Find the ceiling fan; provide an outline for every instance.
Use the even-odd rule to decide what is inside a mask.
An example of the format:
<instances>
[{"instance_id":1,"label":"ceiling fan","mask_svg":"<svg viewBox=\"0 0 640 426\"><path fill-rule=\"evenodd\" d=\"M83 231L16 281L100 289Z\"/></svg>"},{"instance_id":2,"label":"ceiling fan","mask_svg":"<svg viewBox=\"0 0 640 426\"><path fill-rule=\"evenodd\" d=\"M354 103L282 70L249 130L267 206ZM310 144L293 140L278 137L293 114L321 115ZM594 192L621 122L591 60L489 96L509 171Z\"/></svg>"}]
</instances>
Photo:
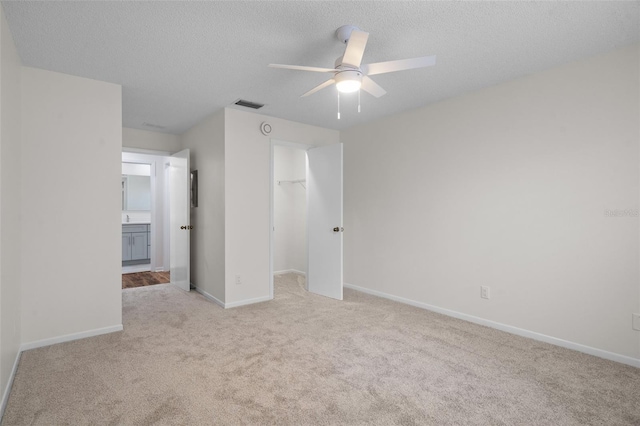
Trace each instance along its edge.
<instances>
[{"instance_id":1,"label":"ceiling fan","mask_svg":"<svg viewBox=\"0 0 640 426\"><path fill-rule=\"evenodd\" d=\"M366 64L361 64L362 59L367 42L369 34L352 25L346 25L336 29L336 37L346 45L345 53L335 61L335 68L324 68L292 65L270 64L268 67L327 73L332 73L333 77L305 93L301 97L309 96L330 85L335 84L339 92L346 93L354 92L361 89L376 97L381 97L387 92L368 76L425 67L436 65L436 56L430 56Z\"/></svg>"}]
</instances>

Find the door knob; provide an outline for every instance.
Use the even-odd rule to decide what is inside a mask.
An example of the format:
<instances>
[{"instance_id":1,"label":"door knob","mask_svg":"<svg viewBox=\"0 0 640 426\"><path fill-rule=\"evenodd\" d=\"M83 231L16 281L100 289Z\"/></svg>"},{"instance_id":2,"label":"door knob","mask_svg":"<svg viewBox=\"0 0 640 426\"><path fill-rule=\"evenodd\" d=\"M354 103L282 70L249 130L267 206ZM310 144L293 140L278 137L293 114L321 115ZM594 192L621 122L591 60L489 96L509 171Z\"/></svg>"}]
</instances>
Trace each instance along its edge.
<instances>
[{"instance_id":1,"label":"door knob","mask_svg":"<svg viewBox=\"0 0 640 426\"><path fill-rule=\"evenodd\" d=\"M186 229L186 226L181 226L180 229Z\"/></svg>"},{"instance_id":2,"label":"door knob","mask_svg":"<svg viewBox=\"0 0 640 426\"><path fill-rule=\"evenodd\" d=\"M333 232L343 232L344 230L344 228L342 227L334 227L333 230Z\"/></svg>"},{"instance_id":3,"label":"door knob","mask_svg":"<svg viewBox=\"0 0 640 426\"><path fill-rule=\"evenodd\" d=\"M193 229L193 226L189 226L188 229L191 229L189 230Z\"/></svg>"}]
</instances>

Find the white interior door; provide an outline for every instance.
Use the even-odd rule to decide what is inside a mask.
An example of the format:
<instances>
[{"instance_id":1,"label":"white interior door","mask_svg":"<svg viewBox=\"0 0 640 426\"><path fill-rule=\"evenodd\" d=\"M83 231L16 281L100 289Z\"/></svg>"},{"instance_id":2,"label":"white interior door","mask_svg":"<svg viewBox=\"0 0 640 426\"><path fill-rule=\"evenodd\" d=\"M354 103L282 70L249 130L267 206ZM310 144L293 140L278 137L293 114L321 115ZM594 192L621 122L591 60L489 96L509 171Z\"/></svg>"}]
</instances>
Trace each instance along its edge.
<instances>
[{"instance_id":1,"label":"white interior door","mask_svg":"<svg viewBox=\"0 0 640 426\"><path fill-rule=\"evenodd\" d=\"M341 143L307 150L307 197L308 261L307 282L309 291L318 294L340 300L343 299L343 160L343 146Z\"/></svg>"},{"instance_id":2,"label":"white interior door","mask_svg":"<svg viewBox=\"0 0 640 426\"><path fill-rule=\"evenodd\" d=\"M186 291L190 291L190 179L189 150L186 149L175 154L170 157L169 181L170 229L170 279L171 283Z\"/></svg>"}]
</instances>

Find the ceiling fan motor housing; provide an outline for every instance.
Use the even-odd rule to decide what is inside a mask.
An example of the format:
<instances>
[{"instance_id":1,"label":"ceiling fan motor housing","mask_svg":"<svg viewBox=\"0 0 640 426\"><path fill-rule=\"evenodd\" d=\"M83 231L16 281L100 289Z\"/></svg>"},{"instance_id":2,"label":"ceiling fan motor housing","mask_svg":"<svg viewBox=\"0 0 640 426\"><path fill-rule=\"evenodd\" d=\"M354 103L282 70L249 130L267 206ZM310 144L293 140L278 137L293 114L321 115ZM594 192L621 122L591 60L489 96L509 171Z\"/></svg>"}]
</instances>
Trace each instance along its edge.
<instances>
[{"instance_id":1,"label":"ceiling fan motor housing","mask_svg":"<svg viewBox=\"0 0 640 426\"><path fill-rule=\"evenodd\" d=\"M353 30L361 30L357 27L352 25L345 25L340 27L336 30L335 34L338 40L345 44L347 43L350 37Z\"/></svg>"}]
</instances>

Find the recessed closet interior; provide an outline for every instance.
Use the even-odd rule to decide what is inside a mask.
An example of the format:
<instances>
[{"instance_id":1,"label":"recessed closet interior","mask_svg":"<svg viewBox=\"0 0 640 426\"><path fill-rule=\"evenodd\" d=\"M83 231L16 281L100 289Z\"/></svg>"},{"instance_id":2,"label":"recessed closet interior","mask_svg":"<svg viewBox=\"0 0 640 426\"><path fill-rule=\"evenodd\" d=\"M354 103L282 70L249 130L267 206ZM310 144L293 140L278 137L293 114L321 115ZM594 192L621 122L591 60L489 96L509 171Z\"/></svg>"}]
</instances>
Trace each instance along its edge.
<instances>
[{"instance_id":1,"label":"recessed closet interior","mask_svg":"<svg viewBox=\"0 0 640 426\"><path fill-rule=\"evenodd\" d=\"M295 273L306 275L307 267L306 194L306 150L286 146L275 145L274 149L273 168L274 176L273 205L274 209L273 252L273 268L274 274Z\"/></svg>"}]
</instances>

